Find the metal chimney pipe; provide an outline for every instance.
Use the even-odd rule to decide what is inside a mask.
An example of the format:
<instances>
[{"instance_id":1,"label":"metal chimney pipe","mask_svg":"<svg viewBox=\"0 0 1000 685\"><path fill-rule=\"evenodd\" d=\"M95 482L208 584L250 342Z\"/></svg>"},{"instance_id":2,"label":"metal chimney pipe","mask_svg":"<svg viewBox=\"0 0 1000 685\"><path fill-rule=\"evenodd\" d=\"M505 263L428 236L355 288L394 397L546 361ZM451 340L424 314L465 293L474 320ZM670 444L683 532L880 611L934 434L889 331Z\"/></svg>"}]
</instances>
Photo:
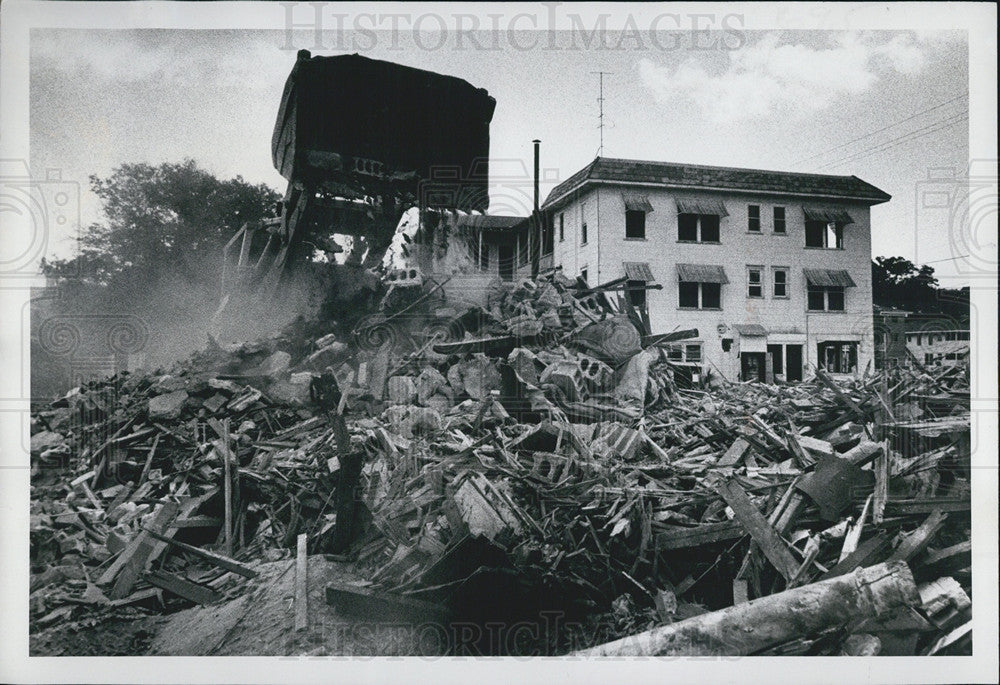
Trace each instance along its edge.
<instances>
[{"instance_id":1,"label":"metal chimney pipe","mask_svg":"<svg viewBox=\"0 0 1000 685\"><path fill-rule=\"evenodd\" d=\"M539 175L540 139L533 139L534 153L534 191L533 210L530 223L530 234L529 245L531 260L531 278L536 278L539 271L540 256L542 248L543 233L539 204Z\"/></svg>"},{"instance_id":2,"label":"metal chimney pipe","mask_svg":"<svg viewBox=\"0 0 1000 685\"><path fill-rule=\"evenodd\" d=\"M533 208L536 213L539 209L539 170L540 148L540 139L533 139L534 151L534 204Z\"/></svg>"}]
</instances>

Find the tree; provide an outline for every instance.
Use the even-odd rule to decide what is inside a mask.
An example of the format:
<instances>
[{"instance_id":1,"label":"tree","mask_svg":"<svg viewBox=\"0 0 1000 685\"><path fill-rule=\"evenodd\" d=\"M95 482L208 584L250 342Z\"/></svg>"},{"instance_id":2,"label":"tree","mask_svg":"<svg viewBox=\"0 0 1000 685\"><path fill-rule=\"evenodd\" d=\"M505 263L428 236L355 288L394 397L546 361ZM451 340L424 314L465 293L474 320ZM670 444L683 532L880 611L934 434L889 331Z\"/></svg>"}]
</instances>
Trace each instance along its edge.
<instances>
[{"instance_id":1,"label":"tree","mask_svg":"<svg viewBox=\"0 0 1000 685\"><path fill-rule=\"evenodd\" d=\"M938 282L934 275L934 268L928 265L916 266L904 257L876 257L872 263L872 277L873 299L875 303L882 306L895 307L912 311L923 311L934 308L936 303Z\"/></svg>"},{"instance_id":2,"label":"tree","mask_svg":"<svg viewBox=\"0 0 1000 685\"><path fill-rule=\"evenodd\" d=\"M225 181L198 167L193 160L187 159L178 164L166 163L155 166L143 163L120 165L108 178L90 177L92 191L103 201L104 221L89 225L81 237L79 254L69 259L43 262L43 274L59 278L78 276L84 284L103 286L116 296L123 296L158 283L168 276L171 281L179 279L195 284L217 284L222 248L243 223L257 221L270 214L280 195L263 184L253 185L238 177Z\"/></svg>"},{"instance_id":3,"label":"tree","mask_svg":"<svg viewBox=\"0 0 1000 685\"><path fill-rule=\"evenodd\" d=\"M72 356L106 357L114 325L133 325L141 331L142 349L134 355L135 364L160 365L183 357L204 345L220 297L222 248L244 223L258 221L271 214L280 195L264 184L251 184L239 177L222 181L189 159L178 163L120 165L107 178L91 177L91 188L103 203L103 218L84 229L76 256L42 262L42 272L57 282L60 294L53 300L32 302L32 325L40 327L47 321L66 321L84 340L79 352L47 360L45 344L33 345L33 387L68 389L69 380L51 370L60 365L68 369L81 360Z\"/></svg>"}]
</instances>

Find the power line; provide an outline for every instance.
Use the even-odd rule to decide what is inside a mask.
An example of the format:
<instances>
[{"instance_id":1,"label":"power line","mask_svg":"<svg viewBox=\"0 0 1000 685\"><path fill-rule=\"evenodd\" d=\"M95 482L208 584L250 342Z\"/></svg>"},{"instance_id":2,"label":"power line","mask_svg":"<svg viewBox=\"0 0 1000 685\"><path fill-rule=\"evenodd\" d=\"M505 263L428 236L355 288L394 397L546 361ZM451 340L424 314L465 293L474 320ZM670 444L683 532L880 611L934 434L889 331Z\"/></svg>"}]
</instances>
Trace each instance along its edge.
<instances>
[{"instance_id":1,"label":"power line","mask_svg":"<svg viewBox=\"0 0 1000 685\"><path fill-rule=\"evenodd\" d=\"M897 121L882 128L863 135L846 142L830 148L821 152L799 160L792 164L798 164L803 163L837 150L874 135L921 116L927 113L941 108L956 101L968 96L968 91L966 93Z\"/></svg>"},{"instance_id":2,"label":"power line","mask_svg":"<svg viewBox=\"0 0 1000 685\"><path fill-rule=\"evenodd\" d=\"M958 114L932 123L871 147L849 155L840 159L825 163L815 168L819 170L838 166L852 160L896 147L900 145L950 127L968 118L968 109Z\"/></svg>"}]
</instances>

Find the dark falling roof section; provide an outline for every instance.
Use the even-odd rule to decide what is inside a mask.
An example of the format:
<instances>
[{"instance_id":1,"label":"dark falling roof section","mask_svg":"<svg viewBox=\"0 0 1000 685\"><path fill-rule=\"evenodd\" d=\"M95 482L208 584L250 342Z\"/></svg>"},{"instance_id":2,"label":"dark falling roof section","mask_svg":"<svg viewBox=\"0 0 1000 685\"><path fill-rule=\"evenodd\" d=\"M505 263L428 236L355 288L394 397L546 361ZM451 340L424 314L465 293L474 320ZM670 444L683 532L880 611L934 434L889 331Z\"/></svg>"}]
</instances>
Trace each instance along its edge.
<instances>
[{"instance_id":1,"label":"dark falling roof section","mask_svg":"<svg viewBox=\"0 0 1000 685\"><path fill-rule=\"evenodd\" d=\"M585 167L554 188L546 198L543 208L548 209L590 181L654 184L672 188L711 189L726 189L762 193L809 195L856 200L876 204L888 201L892 196L855 176L845 176L799 173L620 159L599 157Z\"/></svg>"}]
</instances>

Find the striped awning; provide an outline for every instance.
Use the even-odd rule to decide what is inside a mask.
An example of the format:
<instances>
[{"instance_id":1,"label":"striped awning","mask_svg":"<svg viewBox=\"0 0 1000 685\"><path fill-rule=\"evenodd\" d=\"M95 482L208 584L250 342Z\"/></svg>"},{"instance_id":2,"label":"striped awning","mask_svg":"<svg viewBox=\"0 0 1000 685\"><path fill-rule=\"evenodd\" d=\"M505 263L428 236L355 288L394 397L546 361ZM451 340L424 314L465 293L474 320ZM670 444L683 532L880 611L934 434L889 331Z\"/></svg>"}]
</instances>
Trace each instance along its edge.
<instances>
[{"instance_id":1,"label":"striped awning","mask_svg":"<svg viewBox=\"0 0 1000 685\"><path fill-rule=\"evenodd\" d=\"M852 224L853 220L849 214L842 209L834 207L805 207L803 210L807 221L821 221L825 223L833 222L841 225Z\"/></svg>"},{"instance_id":2,"label":"striped awning","mask_svg":"<svg viewBox=\"0 0 1000 685\"><path fill-rule=\"evenodd\" d=\"M722 266L716 265L690 264L677 264L678 277L680 281L710 283L728 284L729 282Z\"/></svg>"},{"instance_id":3,"label":"striped awning","mask_svg":"<svg viewBox=\"0 0 1000 685\"><path fill-rule=\"evenodd\" d=\"M855 287L856 284L847 271L843 270L823 269L816 269L804 268L803 272L808 284L817 286L828 287L832 286L841 287Z\"/></svg>"},{"instance_id":4,"label":"striped awning","mask_svg":"<svg viewBox=\"0 0 1000 685\"><path fill-rule=\"evenodd\" d=\"M723 202L718 200L704 199L675 199L677 210L679 214L717 215L721 217L728 216L728 213Z\"/></svg>"},{"instance_id":5,"label":"striped awning","mask_svg":"<svg viewBox=\"0 0 1000 685\"><path fill-rule=\"evenodd\" d=\"M733 327L741 336L750 337L762 337L767 336L768 332L761 324L734 324Z\"/></svg>"},{"instance_id":6,"label":"striped awning","mask_svg":"<svg viewBox=\"0 0 1000 685\"><path fill-rule=\"evenodd\" d=\"M623 194L622 197L627 211L633 211L652 212L653 208L646 195L634 194Z\"/></svg>"},{"instance_id":7,"label":"striped awning","mask_svg":"<svg viewBox=\"0 0 1000 685\"><path fill-rule=\"evenodd\" d=\"M624 268L627 280L632 280L650 282L655 281L648 263L642 262L624 262Z\"/></svg>"}]
</instances>

